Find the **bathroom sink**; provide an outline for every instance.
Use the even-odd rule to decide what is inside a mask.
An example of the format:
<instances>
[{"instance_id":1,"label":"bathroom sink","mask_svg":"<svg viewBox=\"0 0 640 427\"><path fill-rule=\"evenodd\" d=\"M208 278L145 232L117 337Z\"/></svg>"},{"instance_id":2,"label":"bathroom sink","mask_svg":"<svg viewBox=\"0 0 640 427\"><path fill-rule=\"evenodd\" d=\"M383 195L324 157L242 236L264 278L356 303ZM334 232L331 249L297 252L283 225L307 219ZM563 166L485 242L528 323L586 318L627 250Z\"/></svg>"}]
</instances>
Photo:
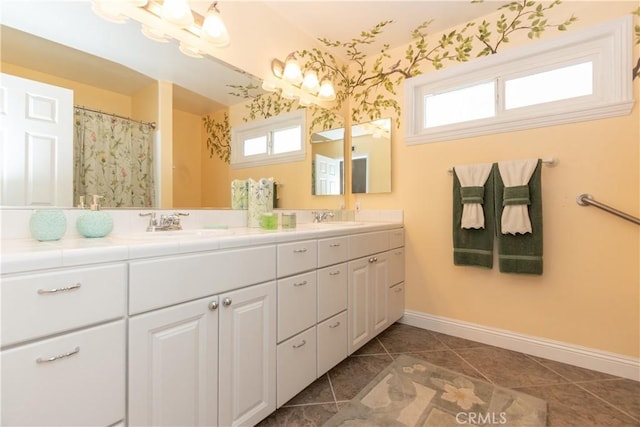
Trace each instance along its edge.
<instances>
[{"instance_id":1,"label":"bathroom sink","mask_svg":"<svg viewBox=\"0 0 640 427\"><path fill-rule=\"evenodd\" d=\"M164 238L170 239L181 238L200 238L225 236L234 234L233 231L226 229L190 229L188 230L176 230L166 231L144 232L139 232L119 235L113 236L115 237L124 239L143 240L163 239Z\"/></svg>"},{"instance_id":2,"label":"bathroom sink","mask_svg":"<svg viewBox=\"0 0 640 427\"><path fill-rule=\"evenodd\" d=\"M338 227L342 227L363 225L363 222L349 221L325 221L327 222L311 223L306 223L298 224L297 228L305 228L322 229Z\"/></svg>"}]
</instances>

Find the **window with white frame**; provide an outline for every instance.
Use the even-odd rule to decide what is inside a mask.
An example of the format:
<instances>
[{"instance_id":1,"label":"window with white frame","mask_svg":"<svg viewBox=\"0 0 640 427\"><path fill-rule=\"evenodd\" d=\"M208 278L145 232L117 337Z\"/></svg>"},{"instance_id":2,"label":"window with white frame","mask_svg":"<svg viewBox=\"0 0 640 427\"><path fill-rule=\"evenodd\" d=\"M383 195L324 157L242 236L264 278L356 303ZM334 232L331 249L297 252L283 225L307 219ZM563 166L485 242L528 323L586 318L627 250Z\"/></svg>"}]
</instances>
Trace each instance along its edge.
<instances>
[{"instance_id":1,"label":"window with white frame","mask_svg":"<svg viewBox=\"0 0 640 427\"><path fill-rule=\"evenodd\" d=\"M232 128L231 133L232 144L231 149L231 165L235 167L247 167L304 160L305 156L306 141L304 137L306 128L305 110L298 110L293 112L284 114L264 120L255 121Z\"/></svg>"},{"instance_id":2,"label":"window with white frame","mask_svg":"<svg viewBox=\"0 0 640 427\"><path fill-rule=\"evenodd\" d=\"M632 83L632 18L628 16L601 25L491 56L485 57L405 80L405 92L407 100L408 122L406 128L406 144L419 144L610 117L628 114L633 106Z\"/></svg>"}]
</instances>

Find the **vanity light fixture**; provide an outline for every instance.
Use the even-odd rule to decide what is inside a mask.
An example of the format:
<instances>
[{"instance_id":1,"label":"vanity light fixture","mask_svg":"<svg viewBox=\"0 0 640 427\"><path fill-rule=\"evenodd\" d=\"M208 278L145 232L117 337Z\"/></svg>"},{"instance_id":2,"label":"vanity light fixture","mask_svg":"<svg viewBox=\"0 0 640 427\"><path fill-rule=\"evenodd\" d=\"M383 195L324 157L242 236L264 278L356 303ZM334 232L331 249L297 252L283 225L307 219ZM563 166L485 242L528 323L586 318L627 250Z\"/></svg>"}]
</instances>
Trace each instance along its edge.
<instances>
[{"instance_id":1,"label":"vanity light fixture","mask_svg":"<svg viewBox=\"0 0 640 427\"><path fill-rule=\"evenodd\" d=\"M263 80L262 88L267 91L272 92L280 91L281 96L286 99L297 99L300 106L307 106L313 104L320 104L325 101L329 102L335 100L336 96L335 90L332 82L329 76L324 76L320 81L317 69L309 68L303 71L298 62L295 53L291 53L287 57L284 62L276 58L272 60L271 66L272 76Z\"/></svg>"},{"instance_id":2,"label":"vanity light fixture","mask_svg":"<svg viewBox=\"0 0 640 427\"><path fill-rule=\"evenodd\" d=\"M215 48L220 48L229 45L230 37L219 11L217 0L211 4L204 16L192 10L186 0L92 0L92 9L98 15L111 22L121 23L130 18L140 23L142 34L155 41L166 42L172 39L179 41L179 49L186 55L193 57L200 58L207 54L215 57Z\"/></svg>"}]
</instances>

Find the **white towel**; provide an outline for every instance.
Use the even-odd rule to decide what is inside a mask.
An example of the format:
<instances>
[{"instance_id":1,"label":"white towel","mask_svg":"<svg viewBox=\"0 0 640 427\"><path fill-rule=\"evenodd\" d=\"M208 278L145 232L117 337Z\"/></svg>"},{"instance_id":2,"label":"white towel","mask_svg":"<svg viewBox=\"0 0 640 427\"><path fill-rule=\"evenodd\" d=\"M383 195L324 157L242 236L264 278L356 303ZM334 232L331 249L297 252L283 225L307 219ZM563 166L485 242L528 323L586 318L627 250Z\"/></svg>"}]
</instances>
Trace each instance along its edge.
<instances>
[{"instance_id":1,"label":"white towel","mask_svg":"<svg viewBox=\"0 0 640 427\"><path fill-rule=\"evenodd\" d=\"M505 187L511 187L527 185L537 165L538 159L527 159L523 160L518 160L498 162L498 166L501 177ZM528 207L525 203L521 205L508 205L504 207L501 219L501 224L502 234L519 234L531 233L532 229L528 211Z\"/></svg>"},{"instance_id":2,"label":"white towel","mask_svg":"<svg viewBox=\"0 0 640 427\"><path fill-rule=\"evenodd\" d=\"M488 178L492 168L492 163L483 164L463 165L454 167L457 176L460 182L461 187L465 187L484 186ZM485 227L485 222L483 206L479 203L467 203L463 205L461 221L461 228L466 229L477 229ZM492 203L493 201L488 201Z\"/></svg>"}]
</instances>

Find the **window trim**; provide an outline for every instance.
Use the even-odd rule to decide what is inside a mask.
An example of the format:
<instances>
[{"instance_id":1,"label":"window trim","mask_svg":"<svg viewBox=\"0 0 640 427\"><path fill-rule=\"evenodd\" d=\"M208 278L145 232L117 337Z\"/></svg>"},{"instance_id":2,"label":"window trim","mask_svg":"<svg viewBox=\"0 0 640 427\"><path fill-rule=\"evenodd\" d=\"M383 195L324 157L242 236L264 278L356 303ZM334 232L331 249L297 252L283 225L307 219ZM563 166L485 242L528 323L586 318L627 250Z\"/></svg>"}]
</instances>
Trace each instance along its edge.
<instances>
[{"instance_id":1,"label":"window trim","mask_svg":"<svg viewBox=\"0 0 640 427\"><path fill-rule=\"evenodd\" d=\"M269 118L268 119L258 120L232 127L231 132L231 163L232 168L243 168L273 164L301 161L306 158L306 109L300 109L294 111ZM279 154L274 154L268 153L261 155L243 156L243 142L247 139L264 135L293 126L300 126L301 146L300 150Z\"/></svg>"},{"instance_id":2,"label":"window trim","mask_svg":"<svg viewBox=\"0 0 640 427\"><path fill-rule=\"evenodd\" d=\"M631 14L611 21L566 35L453 66L405 80L405 93L407 117L405 128L405 143L409 145L420 144L584 121L620 116L629 114L633 106L632 78L631 74L633 49L632 45L633 23ZM594 91L591 95L540 104L508 110L504 110L504 81L567 65L588 61L593 60ZM429 128L425 128L422 124L424 96L440 91L444 92L493 80L497 81L497 97L496 116L488 118Z\"/></svg>"}]
</instances>

